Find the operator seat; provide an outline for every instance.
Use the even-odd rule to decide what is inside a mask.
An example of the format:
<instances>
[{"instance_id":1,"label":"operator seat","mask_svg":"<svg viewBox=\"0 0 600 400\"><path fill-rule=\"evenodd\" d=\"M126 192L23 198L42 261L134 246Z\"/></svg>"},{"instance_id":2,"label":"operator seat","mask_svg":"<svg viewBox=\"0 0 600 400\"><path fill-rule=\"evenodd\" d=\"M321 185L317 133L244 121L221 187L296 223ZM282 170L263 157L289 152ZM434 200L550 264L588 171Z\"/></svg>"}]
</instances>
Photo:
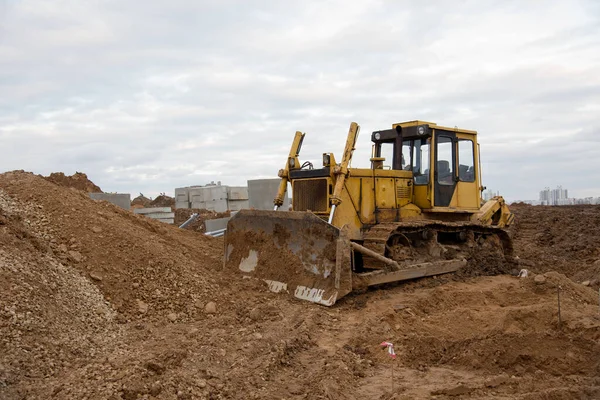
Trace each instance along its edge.
<instances>
[{"instance_id":1,"label":"operator seat","mask_svg":"<svg viewBox=\"0 0 600 400\"><path fill-rule=\"evenodd\" d=\"M445 160L439 160L437 163L438 173L440 174L445 173L449 173L450 171L449 165L449 161Z\"/></svg>"}]
</instances>

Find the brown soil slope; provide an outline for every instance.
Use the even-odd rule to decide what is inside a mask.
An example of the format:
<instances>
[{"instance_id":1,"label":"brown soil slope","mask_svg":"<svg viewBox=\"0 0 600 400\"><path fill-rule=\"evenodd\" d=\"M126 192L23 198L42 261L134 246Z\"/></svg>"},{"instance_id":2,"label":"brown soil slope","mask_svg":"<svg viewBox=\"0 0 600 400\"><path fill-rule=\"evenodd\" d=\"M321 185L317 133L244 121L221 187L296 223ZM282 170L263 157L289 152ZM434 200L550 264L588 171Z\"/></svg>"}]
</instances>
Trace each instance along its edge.
<instances>
[{"instance_id":1,"label":"brown soil slope","mask_svg":"<svg viewBox=\"0 0 600 400\"><path fill-rule=\"evenodd\" d=\"M521 205L511 205L511 210L516 214L516 223L514 228L515 252L524 260L524 266L538 272L559 271L578 282L590 281L591 285L597 290L600 286L600 206L595 205L565 206L554 207L550 206L533 206Z\"/></svg>"},{"instance_id":2,"label":"brown soil slope","mask_svg":"<svg viewBox=\"0 0 600 400\"><path fill-rule=\"evenodd\" d=\"M538 282L506 276L465 278L461 281L437 278L390 286L349 296L333 308L319 307L268 292L261 283L221 272L222 241L136 216L104 202L93 202L82 193L59 187L29 173L0 174L0 399L65 399L349 399L380 398L563 399L600 397L600 326L596 292L552 271ZM391 360L379 346L384 339L394 342L399 357L394 361L394 389L391 393ZM556 285L562 286L562 327L557 326Z\"/></svg>"}]
</instances>

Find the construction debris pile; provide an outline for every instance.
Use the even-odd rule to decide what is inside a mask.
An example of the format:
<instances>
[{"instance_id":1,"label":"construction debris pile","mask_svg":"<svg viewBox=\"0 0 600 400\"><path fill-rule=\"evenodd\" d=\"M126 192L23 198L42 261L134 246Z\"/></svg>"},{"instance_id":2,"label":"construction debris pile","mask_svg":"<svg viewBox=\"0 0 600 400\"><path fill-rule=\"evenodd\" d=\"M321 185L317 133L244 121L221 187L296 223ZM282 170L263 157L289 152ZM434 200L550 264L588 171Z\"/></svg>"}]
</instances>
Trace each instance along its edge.
<instances>
[{"instance_id":1,"label":"construction debris pile","mask_svg":"<svg viewBox=\"0 0 600 400\"><path fill-rule=\"evenodd\" d=\"M381 287L348 296L331 309L298 301L269 292L262 283L222 272L223 240L150 220L104 202L93 202L84 191L73 190L60 183L22 171L0 174L0 399L203 399L366 399L468 398L473 399L543 399L600 398L600 324L598 298L600 247L599 208L595 206L563 207L514 206L517 223L513 232L519 269L529 270L526 279L510 275L454 277L448 275ZM394 344L397 356L393 360L380 345L384 340ZM556 291L561 290L561 317L559 326Z\"/></svg>"},{"instance_id":2,"label":"construction debris pile","mask_svg":"<svg viewBox=\"0 0 600 400\"><path fill-rule=\"evenodd\" d=\"M186 226L185 229L200 232L206 232L206 227L204 222L208 220L231 217L231 211L221 212L211 211L204 209L176 209L175 212L175 225L179 226L188 220L192 215L197 214L197 215L193 222Z\"/></svg>"}]
</instances>

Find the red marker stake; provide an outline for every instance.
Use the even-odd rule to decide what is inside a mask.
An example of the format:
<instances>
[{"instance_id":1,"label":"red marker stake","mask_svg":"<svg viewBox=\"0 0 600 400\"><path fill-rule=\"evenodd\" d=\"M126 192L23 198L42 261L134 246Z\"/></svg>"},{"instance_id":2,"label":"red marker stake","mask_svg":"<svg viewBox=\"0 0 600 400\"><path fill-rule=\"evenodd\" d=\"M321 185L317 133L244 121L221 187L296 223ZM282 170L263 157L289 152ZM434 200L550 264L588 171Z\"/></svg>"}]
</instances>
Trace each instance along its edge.
<instances>
[{"instance_id":1,"label":"red marker stake","mask_svg":"<svg viewBox=\"0 0 600 400\"><path fill-rule=\"evenodd\" d=\"M388 353L392 359L392 360L396 359L396 355L394 349L394 345L390 342L385 342L385 341L381 343L381 346L388 349ZM393 361L392 361L391 366L391 391L393 395L394 389L394 382L393 365Z\"/></svg>"}]
</instances>

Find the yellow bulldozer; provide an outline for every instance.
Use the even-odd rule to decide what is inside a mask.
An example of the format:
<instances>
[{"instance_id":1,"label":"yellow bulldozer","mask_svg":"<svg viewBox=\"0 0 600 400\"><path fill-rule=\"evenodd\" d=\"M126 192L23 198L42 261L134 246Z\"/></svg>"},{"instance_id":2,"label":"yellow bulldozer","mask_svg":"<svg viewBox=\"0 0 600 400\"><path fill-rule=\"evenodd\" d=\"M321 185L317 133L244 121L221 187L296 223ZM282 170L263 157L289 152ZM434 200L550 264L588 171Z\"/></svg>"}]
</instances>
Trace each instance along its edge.
<instances>
[{"instance_id":1,"label":"yellow bulldozer","mask_svg":"<svg viewBox=\"0 0 600 400\"><path fill-rule=\"evenodd\" d=\"M341 161L337 163L332 153L323 153L322 168L314 168L310 162L301 163L299 157L305 134L296 132L285 166L278 174L281 181L274 203L274 210L241 210L229 220L225 237L224 268L264 280L272 291L288 293L300 299L329 306L352 291L375 285L453 272L465 266L470 256L480 251L491 251L499 257L509 257L512 250L511 238L505 229L515 219L500 195L483 203L479 149L476 131L443 127L423 120L392 124L391 129L372 132L372 152L370 168L351 168L350 164L360 129L357 123L351 123ZM292 211L278 209L283 205L288 183L292 191Z\"/></svg>"}]
</instances>

